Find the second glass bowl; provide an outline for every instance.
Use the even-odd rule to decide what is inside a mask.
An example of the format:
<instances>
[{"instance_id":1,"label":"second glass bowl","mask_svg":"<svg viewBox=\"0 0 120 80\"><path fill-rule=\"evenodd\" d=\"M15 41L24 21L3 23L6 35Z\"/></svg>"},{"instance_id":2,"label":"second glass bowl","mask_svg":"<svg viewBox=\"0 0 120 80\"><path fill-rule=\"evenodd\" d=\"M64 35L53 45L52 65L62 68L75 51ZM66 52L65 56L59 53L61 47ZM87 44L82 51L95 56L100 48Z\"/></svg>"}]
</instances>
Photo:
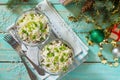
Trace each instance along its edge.
<instances>
[{"instance_id":1,"label":"second glass bowl","mask_svg":"<svg viewBox=\"0 0 120 80\"><path fill-rule=\"evenodd\" d=\"M54 75L58 75L69 71L74 61L74 53L73 49L69 43L63 40L59 39L54 39L56 40L51 40L50 42L45 45L41 47L40 52L38 54L38 63L40 64L40 68L41 67L48 73Z\"/></svg>"}]
</instances>

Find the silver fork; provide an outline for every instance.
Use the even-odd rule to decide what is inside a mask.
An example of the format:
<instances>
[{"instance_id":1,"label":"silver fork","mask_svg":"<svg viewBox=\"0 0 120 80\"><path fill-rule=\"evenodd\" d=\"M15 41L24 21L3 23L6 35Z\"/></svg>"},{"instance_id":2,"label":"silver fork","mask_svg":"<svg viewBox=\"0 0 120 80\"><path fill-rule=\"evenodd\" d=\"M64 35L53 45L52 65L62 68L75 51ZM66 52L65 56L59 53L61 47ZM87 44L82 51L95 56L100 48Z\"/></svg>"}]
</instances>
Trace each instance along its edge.
<instances>
[{"instance_id":1,"label":"silver fork","mask_svg":"<svg viewBox=\"0 0 120 80\"><path fill-rule=\"evenodd\" d=\"M11 35L9 35L9 37L11 37L16 43L17 46L20 46L21 48L22 42L19 40L18 36L16 36L16 33L15 34L16 26L14 25L8 29L8 31ZM45 75L45 72L44 69L41 68L37 65L27 57L26 54L23 54L30 62L33 65L37 72L38 72L38 74L40 74L40 75ZM22 52L21 54L26 52L23 52L23 50L20 49ZM25 44L25 47L27 48ZM12 35L12 36L11 35ZM8 36L7 36L8 37ZM14 37L13 36L14 36ZM12 41L11 42L12 42Z\"/></svg>"},{"instance_id":2,"label":"silver fork","mask_svg":"<svg viewBox=\"0 0 120 80\"><path fill-rule=\"evenodd\" d=\"M24 51L22 51L21 46L10 34L6 34L4 38L4 40L8 42L18 53L18 54L23 62L26 68L31 79L32 80L37 80L37 77L36 76L31 70L28 66L24 59L25 56L30 62L36 70L40 75L44 75L45 74L44 70L40 68L34 63L25 55Z\"/></svg>"}]
</instances>

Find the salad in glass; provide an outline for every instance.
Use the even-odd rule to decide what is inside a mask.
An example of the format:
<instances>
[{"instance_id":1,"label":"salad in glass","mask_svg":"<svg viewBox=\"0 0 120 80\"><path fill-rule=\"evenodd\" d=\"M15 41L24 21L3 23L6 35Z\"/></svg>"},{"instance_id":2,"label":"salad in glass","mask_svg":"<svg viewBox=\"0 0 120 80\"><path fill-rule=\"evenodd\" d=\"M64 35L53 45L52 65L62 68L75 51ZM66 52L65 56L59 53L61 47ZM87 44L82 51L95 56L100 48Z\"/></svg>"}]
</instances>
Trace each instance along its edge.
<instances>
[{"instance_id":1,"label":"salad in glass","mask_svg":"<svg viewBox=\"0 0 120 80\"><path fill-rule=\"evenodd\" d=\"M52 41L43 47L39 55L40 55L40 62L39 62L43 69L44 67L45 71L46 71L51 74L57 74L61 73L66 72L68 71L69 67L73 62L73 50L69 45L64 42L60 40L54 40Z\"/></svg>"},{"instance_id":2,"label":"salad in glass","mask_svg":"<svg viewBox=\"0 0 120 80\"><path fill-rule=\"evenodd\" d=\"M17 33L19 37L24 43L31 44L35 44L41 42L41 43L45 41L48 37L49 36L50 28L48 25L48 20L46 16L44 14L35 12L36 11L28 11L24 14L18 19L16 25L17 23Z\"/></svg>"}]
</instances>

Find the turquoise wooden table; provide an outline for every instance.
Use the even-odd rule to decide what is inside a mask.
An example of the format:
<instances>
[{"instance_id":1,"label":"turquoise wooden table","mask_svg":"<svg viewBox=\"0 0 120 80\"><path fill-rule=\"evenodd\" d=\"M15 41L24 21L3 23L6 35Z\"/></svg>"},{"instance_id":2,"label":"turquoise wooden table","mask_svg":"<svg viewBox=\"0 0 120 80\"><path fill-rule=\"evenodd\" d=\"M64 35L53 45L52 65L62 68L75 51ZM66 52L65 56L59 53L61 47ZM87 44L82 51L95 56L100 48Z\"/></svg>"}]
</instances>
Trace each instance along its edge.
<instances>
[{"instance_id":1,"label":"turquoise wooden table","mask_svg":"<svg viewBox=\"0 0 120 80\"><path fill-rule=\"evenodd\" d=\"M34 7L37 4L43 0L29 0L32 2L22 3L17 3L17 1L12 4L12 6L14 9L12 10L7 7L8 5L7 3L11 0L0 0L0 80L30 80L30 79L26 70L26 69L18 55L10 46L10 45L6 43L3 39L4 35L6 32L6 28L10 25L15 22L16 18L24 11ZM89 46L90 50L89 52L87 61L86 61L78 67L73 71L66 75L62 80L120 80L120 67L114 68L107 65L100 64L102 63L97 55L97 51L98 53L99 49L97 45L93 45L95 46ZM60 4L58 0L50 0L50 1L54 7L62 17L65 21L65 22L73 27L71 27L79 37L80 38L81 38L83 42L87 45L86 39L85 38L86 34L83 34L79 33L82 31L86 32L92 30L93 28L94 27L90 24L88 24L84 21L81 21L77 23L70 22L67 17L70 15L74 14L77 15L77 10L79 10L79 8L75 7L71 6L73 5L66 6L66 7L61 4ZM110 46L109 48L107 44L103 52L106 57L107 57L110 62L113 62L112 57L113 56L110 51Z\"/></svg>"}]
</instances>

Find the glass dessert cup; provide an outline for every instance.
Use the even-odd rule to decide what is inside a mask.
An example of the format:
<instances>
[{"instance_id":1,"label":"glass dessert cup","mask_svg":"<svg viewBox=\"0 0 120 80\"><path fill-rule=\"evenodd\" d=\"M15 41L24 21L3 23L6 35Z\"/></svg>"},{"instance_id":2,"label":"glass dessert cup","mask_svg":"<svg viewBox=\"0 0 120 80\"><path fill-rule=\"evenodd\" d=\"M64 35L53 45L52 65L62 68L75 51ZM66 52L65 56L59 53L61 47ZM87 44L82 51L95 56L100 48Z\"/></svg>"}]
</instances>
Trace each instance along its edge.
<instances>
[{"instance_id":1,"label":"glass dessert cup","mask_svg":"<svg viewBox=\"0 0 120 80\"><path fill-rule=\"evenodd\" d=\"M74 51L70 44L68 42L61 39L56 39L58 38L55 39L50 41L45 45L43 47L42 45L38 54L38 62L41 68L42 68L48 73L54 75L61 75L71 70L72 69L73 69L74 64L73 66L74 60ZM52 55L51 54L46 56L44 55L43 54L44 51L42 50L45 49L47 45L51 44L53 41L59 41L63 43L61 44L65 44L65 45L71 52L72 53L68 53L68 58L67 56L66 60L62 59L62 57L58 56L59 57L55 56L57 54L59 53L55 53L55 54L53 57L53 59L51 57ZM50 65L52 65L53 62L54 65L54 63L56 64L59 66L58 67L62 66L62 67L57 69L57 71L51 71L49 68ZM51 64L48 65L49 64L45 65L47 62L41 62L44 60L48 60L46 59L50 60L48 59L52 60L50 61ZM57 63L55 63L56 62L54 60L56 59L56 58L60 60L58 61L57 62ZM54 50L56 48L55 46ZM64 58L66 57L64 56L63 56ZM62 62L61 62L59 61L64 61ZM62 63L64 65L61 65ZM48 49L51 50L53 49ZM67 62L63 62L65 61Z\"/></svg>"},{"instance_id":2,"label":"glass dessert cup","mask_svg":"<svg viewBox=\"0 0 120 80\"><path fill-rule=\"evenodd\" d=\"M19 17L18 18L16 21L15 25L16 27L14 28L15 32L15 34L18 40L22 43L28 46L38 46L44 44L49 38L52 33L51 32L51 24L47 16L43 13L41 12L43 11L36 11L35 9L31 9L31 10L26 11Z\"/></svg>"}]
</instances>

